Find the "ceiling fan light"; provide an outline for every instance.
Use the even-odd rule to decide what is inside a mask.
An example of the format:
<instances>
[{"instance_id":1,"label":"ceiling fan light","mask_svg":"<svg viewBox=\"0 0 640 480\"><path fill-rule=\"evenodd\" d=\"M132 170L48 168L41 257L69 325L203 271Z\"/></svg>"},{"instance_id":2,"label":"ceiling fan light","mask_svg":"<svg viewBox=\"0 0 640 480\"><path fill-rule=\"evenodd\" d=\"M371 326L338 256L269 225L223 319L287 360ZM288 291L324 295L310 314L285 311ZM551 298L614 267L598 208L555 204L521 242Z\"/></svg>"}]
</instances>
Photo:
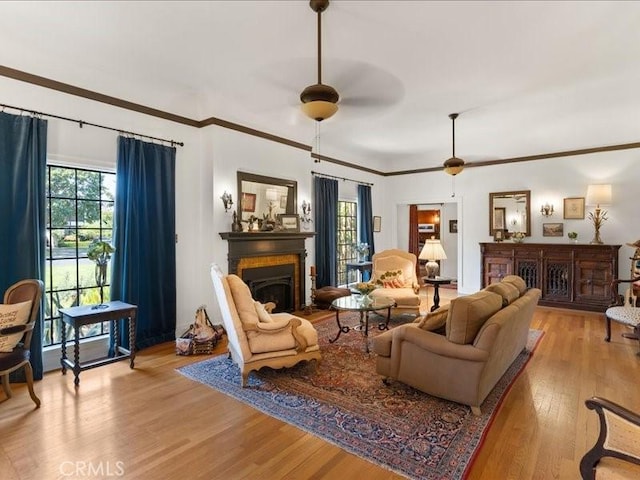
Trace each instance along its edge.
<instances>
[{"instance_id":1,"label":"ceiling fan light","mask_svg":"<svg viewBox=\"0 0 640 480\"><path fill-rule=\"evenodd\" d=\"M309 117L317 121L321 121L331 117L337 112L339 96L336 90L332 86L321 84L317 84L306 87L299 97L302 102L302 111Z\"/></svg>"},{"instance_id":2,"label":"ceiling fan light","mask_svg":"<svg viewBox=\"0 0 640 480\"><path fill-rule=\"evenodd\" d=\"M332 116L337 112L338 108L337 104L325 101L319 100L315 100L317 101L312 101L302 104L301 108L304 114L313 119L317 121L321 121L328 118Z\"/></svg>"},{"instance_id":3,"label":"ceiling fan light","mask_svg":"<svg viewBox=\"0 0 640 480\"><path fill-rule=\"evenodd\" d=\"M452 157L444 162L444 171L448 174L454 176L458 174L463 171L464 167L464 161L457 157Z\"/></svg>"}]
</instances>

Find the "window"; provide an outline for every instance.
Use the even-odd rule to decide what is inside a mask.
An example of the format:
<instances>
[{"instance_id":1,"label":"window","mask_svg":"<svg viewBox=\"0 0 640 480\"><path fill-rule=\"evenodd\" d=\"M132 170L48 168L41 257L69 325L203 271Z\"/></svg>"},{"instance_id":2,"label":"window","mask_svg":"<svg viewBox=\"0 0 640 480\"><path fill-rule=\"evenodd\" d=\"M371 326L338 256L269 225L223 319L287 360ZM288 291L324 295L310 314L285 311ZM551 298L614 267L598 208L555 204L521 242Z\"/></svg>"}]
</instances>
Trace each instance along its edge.
<instances>
[{"instance_id":1,"label":"window","mask_svg":"<svg viewBox=\"0 0 640 480\"><path fill-rule=\"evenodd\" d=\"M337 245L337 273L339 285L345 285L352 282L356 279L347 279L346 262L357 261L357 254L353 247L357 242L357 202L338 201L338 221L337 232L338 236Z\"/></svg>"},{"instance_id":2,"label":"window","mask_svg":"<svg viewBox=\"0 0 640 480\"><path fill-rule=\"evenodd\" d=\"M47 169L46 190L46 226L45 313L44 317L43 346L60 344L61 319L59 309L67 307L100 303L110 299L109 276L104 287L98 287L95 275L95 264L87 258L87 251L90 243L97 240L112 241L115 188L115 174L99 171L48 165ZM108 333L108 321L102 324L88 325L80 328L80 338L86 338ZM68 328L67 339L73 339L73 330Z\"/></svg>"}]
</instances>

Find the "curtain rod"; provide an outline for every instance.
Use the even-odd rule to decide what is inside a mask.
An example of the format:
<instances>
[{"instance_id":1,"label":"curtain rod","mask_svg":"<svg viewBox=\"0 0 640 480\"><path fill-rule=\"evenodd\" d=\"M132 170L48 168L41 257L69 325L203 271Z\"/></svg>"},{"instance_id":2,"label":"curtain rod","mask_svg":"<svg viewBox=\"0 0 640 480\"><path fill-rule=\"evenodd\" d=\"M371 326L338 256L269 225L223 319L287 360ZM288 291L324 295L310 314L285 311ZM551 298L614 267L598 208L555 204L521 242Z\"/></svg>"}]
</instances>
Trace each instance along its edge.
<instances>
[{"instance_id":1,"label":"curtain rod","mask_svg":"<svg viewBox=\"0 0 640 480\"><path fill-rule=\"evenodd\" d=\"M113 131L124 134L136 136L168 143L172 146L177 145L183 147L184 143L173 140L169 140L152 136L114 128L93 123L52 114L40 112L32 110L5 104L0 104L3 112L5 107L38 116L45 116L57 119L78 123L79 127L81 128L86 125Z\"/></svg>"},{"instance_id":2,"label":"curtain rod","mask_svg":"<svg viewBox=\"0 0 640 480\"><path fill-rule=\"evenodd\" d=\"M312 175L320 176L334 179L346 181L349 181L363 185L373 186L374 184L351 179L342 177L335 176L318 172L312 171L311 172Z\"/></svg>"}]
</instances>

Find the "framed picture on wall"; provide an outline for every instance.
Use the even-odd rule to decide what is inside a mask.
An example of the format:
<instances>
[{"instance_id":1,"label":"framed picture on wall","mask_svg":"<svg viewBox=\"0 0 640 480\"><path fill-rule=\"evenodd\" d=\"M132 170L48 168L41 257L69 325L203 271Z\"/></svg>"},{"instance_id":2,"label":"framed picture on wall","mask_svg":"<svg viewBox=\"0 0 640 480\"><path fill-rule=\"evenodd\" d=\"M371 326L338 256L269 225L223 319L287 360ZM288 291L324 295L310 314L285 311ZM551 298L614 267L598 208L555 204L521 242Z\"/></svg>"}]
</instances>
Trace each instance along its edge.
<instances>
[{"instance_id":1,"label":"framed picture on wall","mask_svg":"<svg viewBox=\"0 0 640 480\"><path fill-rule=\"evenodd\" d=\"M563 223L543 223L543 236L559 237L563 237Z\"/></svg>"},{"instance_id":2,"label":"framed picture on wall","mask_svg":"<svg viewBox=\"0 0 640 480\"><path fill-rule=\"evenodd\" d=\"M373 219L373 231L376 232L380 232L381 230L381 217L379 216L374 216Z\"/></svg>"},{"instance_id":3,"label":"framed picture on wall","mask_svg":"<svg viewBox=\"0 0 640 480\"><path fill-rule=\"evenodd\" d=\"M457 234L458 232L458 225L457 220L449 220L449 232L452 233Z\"/></svg>"},{"instance_id":4,"label":"framed picture on wall","mask_svg":"<svg viewBox=\"0 0 640 480\"><path fill-rule=\"evenodd\" d=\"M564 219L585 219L585 197L575 197L573 198L564 198L563 211Z\"/></svg>"}]
</instances>

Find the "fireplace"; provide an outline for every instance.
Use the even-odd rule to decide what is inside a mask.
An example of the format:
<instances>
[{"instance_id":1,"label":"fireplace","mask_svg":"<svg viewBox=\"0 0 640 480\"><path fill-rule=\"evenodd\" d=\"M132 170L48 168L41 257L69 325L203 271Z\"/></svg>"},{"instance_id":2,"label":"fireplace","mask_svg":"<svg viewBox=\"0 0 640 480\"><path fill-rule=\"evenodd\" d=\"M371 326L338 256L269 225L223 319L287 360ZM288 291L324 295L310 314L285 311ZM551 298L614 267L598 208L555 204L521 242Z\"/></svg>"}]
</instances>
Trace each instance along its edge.
<instances>
[{"instance_id":1,"label":"fireplace","mask_svg":"<svg viewBox=\"0 0 640 480\"><path fill-rule=\"evenodd\" d=\"M228 242L228 272L238 275L250 288L255 299L263 303L273 301L277 306L274 311L294 311L302 308L306 299L306 289L305 262L306 258L305 239L312 237L315 233L305 232L223 232L219 235Z\"/></svg>"},{"instance_id":2,"label":"fireplace","mask_svg":"<svg viewBox=\"0 0 640 480\"><path fill-rule=\"evenodd\" d=\"M296 309L294 304L295 294L294 282L295 268L295 264L285 264L283 265L269 266L253 268L246 268L242 270L242 278L249 287L252 293L254 299L263 303L274 302L276 306L273 311L274 313L283 312L290 312Z\"/></svg>"}]
</instances>

